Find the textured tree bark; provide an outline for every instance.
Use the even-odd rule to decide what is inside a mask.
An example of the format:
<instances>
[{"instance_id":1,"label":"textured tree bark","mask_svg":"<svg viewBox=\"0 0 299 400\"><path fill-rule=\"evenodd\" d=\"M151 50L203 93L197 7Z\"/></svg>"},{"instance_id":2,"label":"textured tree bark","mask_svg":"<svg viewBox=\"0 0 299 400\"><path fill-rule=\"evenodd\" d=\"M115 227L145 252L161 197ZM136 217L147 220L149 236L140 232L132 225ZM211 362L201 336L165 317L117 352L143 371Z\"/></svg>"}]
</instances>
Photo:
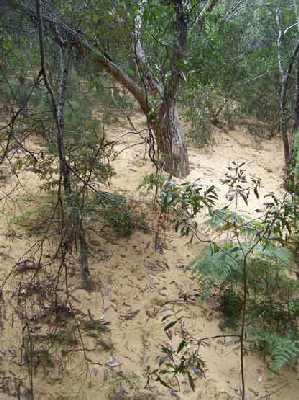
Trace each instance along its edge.
<instances>
[{"instance_id":1,"label":"textured tree bark","mask_svg":"<svg viewBox=\"0 0 299 400\"><path fill-rule=\"evenodd\" d=\"M295 100L294 117L294 121L293 130L296 134L296 132L299 128L299 56L297 53L296 72L296 89Z\"/></svg>"},{"instance_id":2,"label":"textured tree bark","mask_svg":"<svg viewBox=\"0 0 299 400\"><path fill-rule=\"evenodd\" d=\"M188 23L188 18L183 0L171 0L175 13L176 17L174 26L175 36L172 53L172 65L170 78L166 82L164 89L163 98L159 111L156 128L156 138L164 169L171 174L181 178L187 176L190 172L189 160L183 130L179 120L176 102L181 80L185 79L183 69L184 61L187 49Z\"/></svg>"},{"instance_id":3,"label":"textured tree bark","mask_svg":"<svg viewBox=\"0 0 299 400\"><path fill-rule=\"evenodd\" d=\"M289 172L292 161L292 155L293 151L292 147L293 147L288 134L287 111L287 97L290 78L292 73L295 62L298 58L299 54L299 41L294 49L294 50L288 66L287 71L283 74L282 79L281 88L280 109L281 117L280 115L281 120L280 124L281 132L283 140L284 148L284 154L287 174ZM295 114L295 125L297 119L299 120L298 116ZM299 94L298 97L296 101L299 101ZM296 103L295 108L299 107Z\"/></svg>"},{"instance_id":4,"label":"textured tree bark","mask_svg":"<svg viewBox=\"0 0 299 400\"><path fill-rule=\"evenodd\" d=\"M296 93L295 110L293 132L292 160L293 178L292 184L293 188L294 196L295 208L294 206L295 218L295 260L297 268L296 271L297 277L299 280L299 56L297 56L297 60Z\"/></svg>"},{"instance_id":5,"label":"textured tree bark","mask_svg":"<svg viewBox=\"0 0 299 400\"><path fill-rule=\"evenodd\" d=\"M86 239L86 235L82 218L80 209L73 203L72 210L72 214L71 216L76 238L78 242L79 246L79 254L80 272L82 284L84 288L88 290L91 289L92 284L90 271L89 268L89 251L88 244Z\"/></svg>"},{"instance_id":6,"label":"textured tree bark","mask_svg":"<svg viewBox=\"0 0 299 400\"><path fill-rule=\"evenodd\" d=\"M282 84L282 89L280 103L280 129L282 137L283 142L284 154L285 167L286 171L288 171L290 162L290 146L288 133L287 118L286 102L287 98L286 93L286 85L283 81Z\"/></svg>"},{"instance_id":7,"label":"textured tree bark","mask_svg":"<svg viewBox=\"0 0 299 400\"><path fill-rule=\"evenodd\" d=\"M182 178L186 176L190 173L189 161L187 149L184 136L184 132L179 119L176 103L173 101L163 102L160 108L158 118L155 124L154 128L159 154L160 161L164 170L176 177Z\"/></svg>"},{"instance_id":8,"label":"textured tree bark","mask_svg":"<svg viewBox=\"0 0 299 400\"><path fill-rule=\"evenodd\" d=\"M294 148L293 153L294 151L293 158L294 158L293 162L294 178L293 176L294 195L294 199L295 205L294 209L295 215L295 240L294 238L295 244L295 260L297 268L296 269L297 278L299 279L299 126L294 133Z\"/></svg>"},{"instance_id":9,"label":"textured tree bark","mask_svg":"<svg viewBox=\"0 0 299 400\"><path fill-rule=\"evenodd\" d=\"M279 105L280 107L280 131L282 136L284 151L285 168L288 176L289 163L290 161L290 150L288 133L286 113L287 94L288 82L288 77L283 67L282 56L282 45L283 33L281 20L282 18L281 10L278 8L276 11L276 24L278 29L277 44L277 53L278 65L280 76L281 84Z\"/></svg>"}]
</instances>

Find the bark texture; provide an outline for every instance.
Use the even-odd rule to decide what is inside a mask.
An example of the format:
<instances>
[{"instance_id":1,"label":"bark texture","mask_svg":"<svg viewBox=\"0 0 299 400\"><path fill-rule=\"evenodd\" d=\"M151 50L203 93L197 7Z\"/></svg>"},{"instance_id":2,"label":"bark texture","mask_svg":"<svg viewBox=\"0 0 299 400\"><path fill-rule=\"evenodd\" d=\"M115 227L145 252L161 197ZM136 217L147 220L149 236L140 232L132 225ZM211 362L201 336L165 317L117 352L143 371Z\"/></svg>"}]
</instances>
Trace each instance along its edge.
<instances>
[{"instance_id":1,"label":"bark texture","mask_svg":"<svg viewBox=\"0 0 299 400\"><path fill-rule=\"evenodd\" d=\"M168 101L161 105L157 122L156 122L154 131L156 136L157 144L160 154L159 154L163 169L168 172L177 177L182 178L186 176L190 173L189 161L188 154L183 131L179 118L177 108L175 102Z\"/></svg>"}]
</instances>

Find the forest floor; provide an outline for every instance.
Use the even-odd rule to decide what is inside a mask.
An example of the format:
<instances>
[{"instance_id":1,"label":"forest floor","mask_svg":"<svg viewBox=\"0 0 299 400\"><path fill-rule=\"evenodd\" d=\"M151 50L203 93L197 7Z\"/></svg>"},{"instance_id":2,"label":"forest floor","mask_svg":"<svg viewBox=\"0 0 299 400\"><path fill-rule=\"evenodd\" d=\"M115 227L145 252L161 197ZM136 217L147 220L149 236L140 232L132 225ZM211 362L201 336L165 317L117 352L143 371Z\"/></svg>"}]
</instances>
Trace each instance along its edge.
<instances>
[{"instance_id":1,"label":"forest floor","mask_svg":"<svg viewBox=\"0 0 299 400\"><path fill-rule=\"evenodd\" d=\"M182 382L180 392L170 391L157 383L153 383L150 391L144 390L146 367L156 368L161 345L168 342L161 320L165 315L184 315L185 326L198 338L218 335L223 333L219 327L220 315L212 304L199 304L195 299L200 290L200 283L188 267L204 246L195 241L190 246L185 238L181 238L170 229L167 233L166 248L163 255L154 251L153 234L136 231L128 238L114 240L97 236L92 237L92 252L90 267L95 287L91 292L82 289L78 270L74 269L69 279L69 290L75 307L97 319L102 318L109 323L109 331L94 335L82 334L85 352L77 345L77 351L63 352L59 346L50 348L54 359L53 367L38 368L33 378L35 400L97 400L148 399L217 400L240 399L240 345L230 338L210 341L200 350L207 367L206 377L197 379L195 394L190 388L188 382ZM226 168L231 160L246 161L248 172L262 179L261 195L270 192L283 193L281 178L283 164L282 145L279 139L257 141L241 131L236 130L226 133L218 130L215 134L215 145L205 149L190 148L191 174L187 180L201 179L208 184L213 184L221 191L220 203L224 201L225 193L221 184ZM28 208L28 202L33 204L39 194L40 183L35 174L26 170L17 177L2 179L1 190L2 207L0 233L0 277L2 282L19 259L23 257L37 240L21 229L16 230L11 222L12 218ZM13 304L17 279L10 278L3 291L2 323L0 341L0 400L16 398L14 386L18 378L22 380L19 399L29 399L25 388L28 384L28 369L20 366L22 339L21 325L15 315ZM271 373L258 355L249 353L245 358L246 372L247 400L297 400L299 391L299 380L294 370L285 370L278 376ZM144 199L138 188L145 175L153 171L152 165L144 154L144 145L130 146L139 139L134 135L126 135L119 147L122 151L113 163L116 173L111 182L110 190L121 193L136 201ZM118 139L131 128L124 120L110 125L107 129L109 139ZM260 206L260 200L251 198L250 207L252 211ZM136 127L142 129L144 122L140 116L134 116ZM92 360L100 364L87 365L84 353ZM49 251L49 244L43 252Z\"/></svg>"}]
</instances>

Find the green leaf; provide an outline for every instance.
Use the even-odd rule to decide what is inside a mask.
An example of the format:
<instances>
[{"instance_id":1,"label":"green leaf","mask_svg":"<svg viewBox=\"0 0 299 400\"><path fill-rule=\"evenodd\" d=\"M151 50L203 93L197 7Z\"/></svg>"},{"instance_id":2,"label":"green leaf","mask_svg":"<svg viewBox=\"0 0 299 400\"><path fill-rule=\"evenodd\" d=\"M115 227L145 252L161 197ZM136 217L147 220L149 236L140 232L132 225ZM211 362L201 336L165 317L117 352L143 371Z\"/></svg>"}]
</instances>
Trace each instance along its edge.
<instances>
[{"instance_id":1,"label":"green leaf","mask_svg":"<svg viewBox=\"0 0 299 400\"><path fill-rule=\"evenodd\" d=\"M185 346L186 348L187 342L183 339L180 343L177 349L177 354L178 354L182 351Z\"/></svg>"},{"instance_id":2,"label":"green leaf","mask_svg":"<svg viewBox=\"0 0 299 400\"><path fill-rule=\"evenodd\" d=\"M164 331L166 331L173 327L175 325L176 325L179 320L176 320L172 321L169 323L164 327Z\"/></svg>"}]
</instances>

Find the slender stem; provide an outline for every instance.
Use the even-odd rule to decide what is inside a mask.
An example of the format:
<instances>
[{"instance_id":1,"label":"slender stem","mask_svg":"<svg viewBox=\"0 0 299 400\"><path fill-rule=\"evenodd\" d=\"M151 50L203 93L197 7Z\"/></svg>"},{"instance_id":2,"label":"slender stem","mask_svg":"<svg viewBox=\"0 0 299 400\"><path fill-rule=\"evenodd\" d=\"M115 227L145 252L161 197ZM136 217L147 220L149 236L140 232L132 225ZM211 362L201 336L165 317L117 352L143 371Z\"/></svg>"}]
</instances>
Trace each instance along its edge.
<instances>
[{"instance_id":1,"label":"slender stem","mask_svg":"<svg viewBox=\"0 0 299 400\"><path fill-rule=\"evenodd\" d=\"M245 341L246 327L246 323L247 301L247 256L245 256L243 260L243 294L242 315L241 325L240 342L240 358L241 372L242 394L242 400L245 400L246 390L245 380L244 359Z\"/></svg>"}]
</instances>

